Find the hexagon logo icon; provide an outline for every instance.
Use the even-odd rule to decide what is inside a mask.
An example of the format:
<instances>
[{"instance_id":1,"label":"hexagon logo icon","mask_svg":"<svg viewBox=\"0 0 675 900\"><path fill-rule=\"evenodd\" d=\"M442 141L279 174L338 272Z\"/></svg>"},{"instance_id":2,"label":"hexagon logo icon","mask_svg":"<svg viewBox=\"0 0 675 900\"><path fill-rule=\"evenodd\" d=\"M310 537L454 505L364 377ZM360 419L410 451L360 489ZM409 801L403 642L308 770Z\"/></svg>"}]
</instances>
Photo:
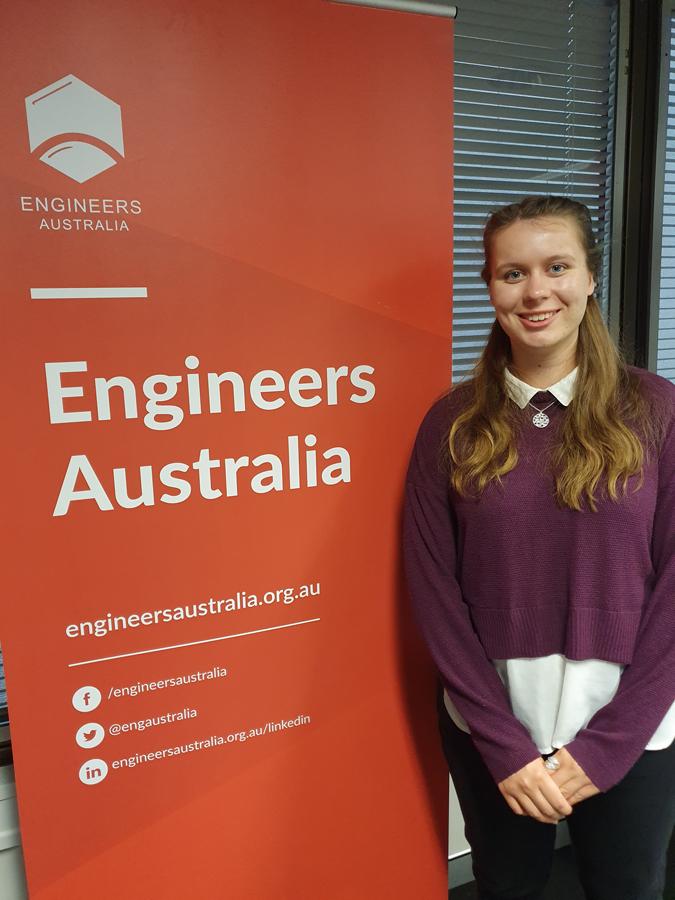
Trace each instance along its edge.
<instances>
[{"instance_id":1,"label":"hexagon logo icon","mask_svg":"<svg viewBox=\"0 0 675 900\"><path fill-rule=\"evenodd\" d=\"M121 106L72 74L68 75L25 98L30 151L40 148L39 160L81 184L117 164L118 159L110 153L111 149L124 158Z\"/></svg>"}]
</instances>

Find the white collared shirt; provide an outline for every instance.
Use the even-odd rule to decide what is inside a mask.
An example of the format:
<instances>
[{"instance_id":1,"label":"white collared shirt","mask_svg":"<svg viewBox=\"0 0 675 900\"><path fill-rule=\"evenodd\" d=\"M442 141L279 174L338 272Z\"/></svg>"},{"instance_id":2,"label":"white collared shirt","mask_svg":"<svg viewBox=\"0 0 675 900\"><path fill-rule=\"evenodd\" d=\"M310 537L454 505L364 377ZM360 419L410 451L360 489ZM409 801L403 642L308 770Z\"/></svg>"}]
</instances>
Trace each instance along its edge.
<instances>
[{"instance_id":1,"label":"white collared shirt","mask_svg":"<svg viewBox=\"0 0 675 900\"><path fill-rule=\"evenodd\" d=\"M564 406L568 406L573 398L578 374L578 366L573 371L550 387L545 389L533 387L515 376L509 369L505 369L505 380L506 388L510 398L523 410L538 392L545 392L549 393Z\"/></svg>"},{"instance_id":2,"label":"white collared shirt","mask_svg":"<svg viewBox=\"0 0 675 900\"><path fill-rule=\"evenodd\" d=\"M559 653L543 657L533 658L498 659L492 661L508 693L514 715L525 725L540 753L550 753L570 743L588 723L598 710L609 703L617 691L624 666L603 660L570 660ZM523 410L537 393L546 391L564 406L568 406L574 395L578 371L576 367L572 372L547 389L536 388L520 380L507 369L505 373L506 388L511 399ZM675 737L675 702L644 749L657 750L669 747ZM445 706L454 723L462 730L469 733L469 727L445 692Z\"/></svg>"}]
</instances>

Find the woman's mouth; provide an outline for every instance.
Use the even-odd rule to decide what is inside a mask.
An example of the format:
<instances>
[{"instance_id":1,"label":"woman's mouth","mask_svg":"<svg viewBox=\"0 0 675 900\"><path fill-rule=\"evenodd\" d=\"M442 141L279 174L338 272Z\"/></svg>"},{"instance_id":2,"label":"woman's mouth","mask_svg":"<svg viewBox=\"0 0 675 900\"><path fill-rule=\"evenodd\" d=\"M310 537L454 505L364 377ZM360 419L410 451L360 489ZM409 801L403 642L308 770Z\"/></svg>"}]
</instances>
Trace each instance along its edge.
<instances>
[{"instance_id":1,"label":"woman's mouth","mask_svg":"<svg viewBox=\"0 0 675 900\"><path fill-rule=\"evenodd\" d=\"M558 314L560 310L552 310L538 313L526 314L519 314L519 317L524 324L529 328L540 328L544 327Z\"/></svg>"}]
</instances>

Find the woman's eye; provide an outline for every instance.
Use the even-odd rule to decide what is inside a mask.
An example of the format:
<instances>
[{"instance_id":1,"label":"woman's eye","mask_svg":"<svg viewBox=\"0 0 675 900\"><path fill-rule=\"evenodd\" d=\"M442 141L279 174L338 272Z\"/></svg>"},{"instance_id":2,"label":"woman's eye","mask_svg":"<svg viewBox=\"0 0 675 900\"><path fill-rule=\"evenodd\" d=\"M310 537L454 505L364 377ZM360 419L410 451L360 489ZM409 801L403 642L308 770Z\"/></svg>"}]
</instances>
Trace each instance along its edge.
<instances>
[{"instance_id":1,"label":"woman's eye","mask_svg":"<svg viewBox=\"0 0 675 900\"><path fill-rule=\"evenodd\" d=\"M554 264L550 267L551 271L555 274L559 274L565 271L567 267L563 264Z\"/></svg>"},{"instance_id":2,"label":"woman's eye","mask_svg":"<svg viewBox=\"0 0 675 900\"><path fill-rule=\"evenodd\" d=\"M522 274L520 270L512 270L505 273L505 281L515 281L520 278Z\"/></svg>"}]
</instances>

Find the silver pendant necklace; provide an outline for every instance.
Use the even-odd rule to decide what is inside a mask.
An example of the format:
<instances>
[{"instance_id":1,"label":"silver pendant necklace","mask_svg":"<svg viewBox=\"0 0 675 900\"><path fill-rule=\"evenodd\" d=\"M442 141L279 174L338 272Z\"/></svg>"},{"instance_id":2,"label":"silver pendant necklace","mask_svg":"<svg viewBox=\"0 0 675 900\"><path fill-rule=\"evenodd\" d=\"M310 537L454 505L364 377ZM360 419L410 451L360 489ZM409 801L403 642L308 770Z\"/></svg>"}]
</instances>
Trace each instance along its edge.
<instances>
[{"instance_id":1,"label":"silver pendant necklace","mask_svg":"<svg viewBox=\"0 0 675 900\"><path fill-rule=\"evenodd\" d=\"M530 402L527 404L537 412L532 417L532 423L539 428L544 428L548 426L550 422L550 417L544 412L555 403L555 399L541 410Z\"/></svg>"}]
</instances>

